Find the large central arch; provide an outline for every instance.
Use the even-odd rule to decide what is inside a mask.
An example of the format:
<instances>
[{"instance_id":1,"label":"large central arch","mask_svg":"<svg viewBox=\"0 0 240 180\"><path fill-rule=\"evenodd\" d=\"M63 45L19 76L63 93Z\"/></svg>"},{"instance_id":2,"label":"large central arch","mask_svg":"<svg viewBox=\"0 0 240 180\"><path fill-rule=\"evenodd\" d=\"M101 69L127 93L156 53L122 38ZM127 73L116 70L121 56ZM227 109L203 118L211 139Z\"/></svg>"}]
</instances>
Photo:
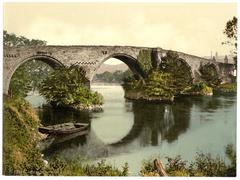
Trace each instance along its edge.
<instances>
[{"instance_id":1,"label":"large central arch","mask_svg":"<svg viewBox=\"0 0 240 180\"><path fill-rule=\"evenodd\" d=\"M61 62L54 58L50 56L44 55L33 55L35 56L31 56L27 58L21 60L20 63L17 63L12 70L6 83L7 85L7 92L9 92L10 84L12 77L16 70L22 65L28 61L34 60L41 61L47 64L54 69L61 66L64 66Z\"/></svg>"},{"instance_id":2,"label":"large central arch","mask_svg":"<svg viewBox=\"0 0 240 180\"><path fill-rule=\"evenodd\" d=\"M90 82L91 82L98 69L99 69L104 62L111 58L114 58L119 60L126 64L129 68L139 79L144 81L145 76L144 72L140 66L137 60L133 57L129 55L122 53L115 53L117 54L113 54L103 59L96 68L94 72L91 76L90 78Z\"/></svg>"}]
</instances>

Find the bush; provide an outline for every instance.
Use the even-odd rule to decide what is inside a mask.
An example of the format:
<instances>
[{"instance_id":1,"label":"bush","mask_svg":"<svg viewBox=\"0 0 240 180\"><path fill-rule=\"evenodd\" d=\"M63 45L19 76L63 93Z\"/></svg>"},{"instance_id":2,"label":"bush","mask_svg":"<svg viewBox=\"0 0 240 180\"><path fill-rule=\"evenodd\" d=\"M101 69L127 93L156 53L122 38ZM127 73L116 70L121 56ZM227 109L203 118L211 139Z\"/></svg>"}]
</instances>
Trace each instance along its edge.
<instances>
[{"instance_id":1,"label":"bush","mask_svg":"<svg viewBox=\"0 0 240 180\"><path fill-rule=\"evenodd\" d=\"M146 85L145 90L146 94L150 96L154 96L167 97L167 98L175 96L174 95L174 91L172 87L172 79L169 73L163 73L159 71L154 71L150 74L149 74L148 78L146 81Z\"/></svg>"}]
</instances>

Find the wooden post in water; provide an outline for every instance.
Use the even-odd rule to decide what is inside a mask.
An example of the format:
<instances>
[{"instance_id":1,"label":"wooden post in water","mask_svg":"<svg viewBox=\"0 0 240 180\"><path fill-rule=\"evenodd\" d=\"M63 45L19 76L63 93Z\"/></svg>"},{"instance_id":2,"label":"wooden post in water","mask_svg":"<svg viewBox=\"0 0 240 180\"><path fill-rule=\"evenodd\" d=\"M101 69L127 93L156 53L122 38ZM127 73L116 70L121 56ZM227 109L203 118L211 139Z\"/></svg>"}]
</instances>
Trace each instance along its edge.
<instances>
[{"instance_id":1,"label":"wooden post in water","mask_svg":"<svg viewBox=\"0 0 240 180\"><path fill-rule=\"evenodd\" d=\"M169 175L165 172L167 171L165 170L163 165L160 159L155 159L154 162L154 168L158 171L159 175L163 176L167 176Z\"/></svg>"}]
</instances>

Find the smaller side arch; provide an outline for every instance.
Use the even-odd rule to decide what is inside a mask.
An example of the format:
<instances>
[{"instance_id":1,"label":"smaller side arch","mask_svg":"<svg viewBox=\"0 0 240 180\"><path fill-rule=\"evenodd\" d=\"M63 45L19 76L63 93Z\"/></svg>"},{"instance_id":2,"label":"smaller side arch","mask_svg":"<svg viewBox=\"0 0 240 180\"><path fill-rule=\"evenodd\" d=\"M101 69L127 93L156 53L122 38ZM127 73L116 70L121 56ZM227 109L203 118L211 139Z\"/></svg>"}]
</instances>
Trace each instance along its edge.
<instances>
[{"instance_id":1,"label":"smaller side arch","mask_svg":"<svg viewBox=\"0 0 240 180\"><path fill-rule=\"evenodd\" d=\"M50 56L44 55L33 55L35 56L31 56L26 58L22 60L18 63L10 70L9 69L7 73L6 71L7 77L4 78L5 83L4 81L3 93L5 94L9 94L9 88L12 77L16 70L23 64L28 61L32 60L36 60L44 62L50 66L55 69L56 68L60 66L64 66L60 61Z\"/></svg>"}]
</instances>

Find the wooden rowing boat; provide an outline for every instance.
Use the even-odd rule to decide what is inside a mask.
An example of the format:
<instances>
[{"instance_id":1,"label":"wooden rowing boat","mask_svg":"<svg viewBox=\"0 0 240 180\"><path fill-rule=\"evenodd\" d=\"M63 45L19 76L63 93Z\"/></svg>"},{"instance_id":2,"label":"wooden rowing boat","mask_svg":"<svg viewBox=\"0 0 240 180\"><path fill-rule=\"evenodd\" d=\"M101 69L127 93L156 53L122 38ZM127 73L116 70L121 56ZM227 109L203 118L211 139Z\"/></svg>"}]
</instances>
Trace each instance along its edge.
<instances>
[{"instance_id":1,"label":"wooden rowing boat","mask_svg":"<svg viewBox=\"0 0 240 180\"><path fill-rule=\"evenodd\" d=\"M40 127L38 131L44 134L53 135L63 135L75 133L83 131L86 132L88 130L89 124L85 123L62 123L64 124L50 125L52 126Z\"/></svg>"}]
</instances>

